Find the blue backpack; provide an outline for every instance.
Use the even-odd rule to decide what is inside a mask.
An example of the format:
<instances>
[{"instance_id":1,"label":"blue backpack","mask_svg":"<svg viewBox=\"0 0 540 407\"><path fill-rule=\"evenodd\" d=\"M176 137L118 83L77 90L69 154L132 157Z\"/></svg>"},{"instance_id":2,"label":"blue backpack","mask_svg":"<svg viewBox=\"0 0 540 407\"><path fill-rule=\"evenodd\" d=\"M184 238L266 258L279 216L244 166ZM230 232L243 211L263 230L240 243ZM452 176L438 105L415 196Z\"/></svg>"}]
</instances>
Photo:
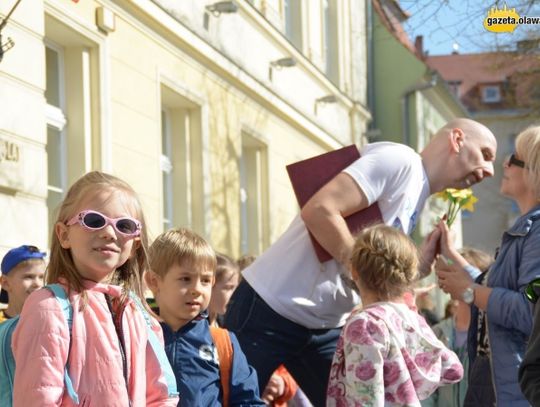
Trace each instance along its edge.
<instances>
[{"instance_id":1,"label":"blue backpack","mask_svg":"<svg viewBox=\"0 0 540 407\"><path fill-rule=\"evenodd\" d=\"M13 385L15 373L15 362L11 347L12 334L19 320L19 315L0 324L0 406L5 407L12 407L13 399ZM163 347L151 327L152 325L150 316L136 295L130 292L130 297L144 316L147 327L148 340L160 364L167 383L169 397L178 395L175 376L169 363ZM67 322L71 340L73 316L73 310L66 293L62 286L58 284L51 284L44 287L52 292L59 303ZM69 373L69 366L66 364L64 371L64 381L65 391L77 406L79 401L78 395L74 389Z\"/></svg>"}]
</instances>

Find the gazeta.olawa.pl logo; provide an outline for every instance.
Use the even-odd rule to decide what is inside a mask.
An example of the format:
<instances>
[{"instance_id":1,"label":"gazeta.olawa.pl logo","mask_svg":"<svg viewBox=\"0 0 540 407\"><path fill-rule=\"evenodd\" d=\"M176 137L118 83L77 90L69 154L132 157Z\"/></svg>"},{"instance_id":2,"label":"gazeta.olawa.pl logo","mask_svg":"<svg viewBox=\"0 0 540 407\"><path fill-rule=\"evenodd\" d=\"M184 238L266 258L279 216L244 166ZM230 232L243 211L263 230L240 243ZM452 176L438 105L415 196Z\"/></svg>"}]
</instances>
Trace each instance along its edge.
<instances>
[{"instance_id":1,"label":"gazeta.olawa.pl logo","mask_svg":"<svg viewBox=\"0 0 540 407\"><path fill-rule=\"evenodd\" d=\"M496 5L487 11L487 16L484 20L484 25L485 29L491 32L498 33L513 32L518 25L540 25L540 17L520 16L514 8L508 9L505 3L504 8L498 9Z\"/></svg>"}]
</instances>

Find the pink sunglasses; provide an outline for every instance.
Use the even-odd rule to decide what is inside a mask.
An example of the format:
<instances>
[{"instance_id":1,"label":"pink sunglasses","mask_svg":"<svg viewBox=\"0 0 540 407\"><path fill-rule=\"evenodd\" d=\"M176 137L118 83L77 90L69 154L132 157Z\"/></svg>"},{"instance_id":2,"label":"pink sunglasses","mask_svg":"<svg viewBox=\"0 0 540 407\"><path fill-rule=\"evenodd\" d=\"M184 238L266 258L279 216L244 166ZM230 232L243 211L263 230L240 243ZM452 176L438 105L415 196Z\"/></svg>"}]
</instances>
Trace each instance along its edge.
<instances>
[{"instance_id":1,"label":"pink sunglasses","mask_svg":"<svg viewBox=\"0 0 540 407\"><path fill-rule=\"evenodd\" d=\"M142 226L140 222L130 217L110 218L96 211L90 210L84 210L75 216L67 222L68 227L77 223L78 223L85 228L92 231L100 230L104 228L108 225L112 225L117 232L124 236L131 237L139 236Z\"/></svg>"}]
</instances>

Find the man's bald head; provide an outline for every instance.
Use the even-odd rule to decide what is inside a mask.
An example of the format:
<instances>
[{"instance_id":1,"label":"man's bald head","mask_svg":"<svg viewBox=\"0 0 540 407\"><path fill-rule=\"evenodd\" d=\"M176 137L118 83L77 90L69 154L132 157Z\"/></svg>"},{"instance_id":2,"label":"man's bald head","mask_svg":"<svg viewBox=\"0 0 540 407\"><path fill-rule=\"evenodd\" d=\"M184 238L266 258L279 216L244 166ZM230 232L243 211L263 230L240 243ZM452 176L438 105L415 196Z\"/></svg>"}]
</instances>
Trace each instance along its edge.
<instances>
[{"instance_id":1,"label":"man's bald head","mask_svg":"<svg viewBox=\"0 0 540 407\"><path fill-rule=\"evenodd\" d=\"M467 118L457 118L450 121L439 130L421 154L424 162L424 166L428 175L433 193L449 187L464 188L471 186L494 174L493 163L496 154L497 144L495 136L485 125Z\"/></svg>"},{"instance_id":2,"label":"man's bald head","mask_svg":"<svg viewBox=\"0 0 540 407\"><path fill-rule=\"evenodd\" d=\"M483 124L468 118L457 118L452 120L442 127L436 134L442 133L446 134L446 133L455 129L460 129L474 137L477 136L483 136L487 138L493 138L496 144L495 138L492 132Z\"/></svg>"}]
</instances>

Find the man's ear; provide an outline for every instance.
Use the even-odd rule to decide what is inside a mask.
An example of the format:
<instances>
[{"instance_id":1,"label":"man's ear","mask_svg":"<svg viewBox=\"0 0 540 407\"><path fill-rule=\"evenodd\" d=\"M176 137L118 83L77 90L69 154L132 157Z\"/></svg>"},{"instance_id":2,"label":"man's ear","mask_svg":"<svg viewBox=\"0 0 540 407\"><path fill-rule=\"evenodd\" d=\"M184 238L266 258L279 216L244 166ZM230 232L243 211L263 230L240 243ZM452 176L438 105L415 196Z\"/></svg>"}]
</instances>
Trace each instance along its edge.
<instances>
[{"instance_id":1,"label":"man's ear","mask_svg":"<svg viewBox=\"0 0 540 407\"><path fill-rule=\"evenodd\" d=\"M453 128L450 133L450 141L451 151L456 152L454 153L459 154L464 144L464 139L465 135L463 131L459 128Z\"/></svg>"},{"instance_id":2,"label":"man's ear","mask_svg":"<svg viewBox=\"0 0 540 407\"><path fill-rule=\"evenodd\" d=\"M154 272L150 270L148 270L144 275L144 279L147 286L153 293L155 296L159 290L159 284L160 276L158 275Z\"/></svg>"},{"instance_id":3,"label":"man's ear","mask_svg":"<svg viewBox=\"0 0 540 407\"><path fill-rule=\"evenodd\" d=\"M54 227L55 232L60 244L62 248L67 249L71 248L71 245L69 239L68 226L61 222L57 222Z\"/></svg>"}]
</instances>

